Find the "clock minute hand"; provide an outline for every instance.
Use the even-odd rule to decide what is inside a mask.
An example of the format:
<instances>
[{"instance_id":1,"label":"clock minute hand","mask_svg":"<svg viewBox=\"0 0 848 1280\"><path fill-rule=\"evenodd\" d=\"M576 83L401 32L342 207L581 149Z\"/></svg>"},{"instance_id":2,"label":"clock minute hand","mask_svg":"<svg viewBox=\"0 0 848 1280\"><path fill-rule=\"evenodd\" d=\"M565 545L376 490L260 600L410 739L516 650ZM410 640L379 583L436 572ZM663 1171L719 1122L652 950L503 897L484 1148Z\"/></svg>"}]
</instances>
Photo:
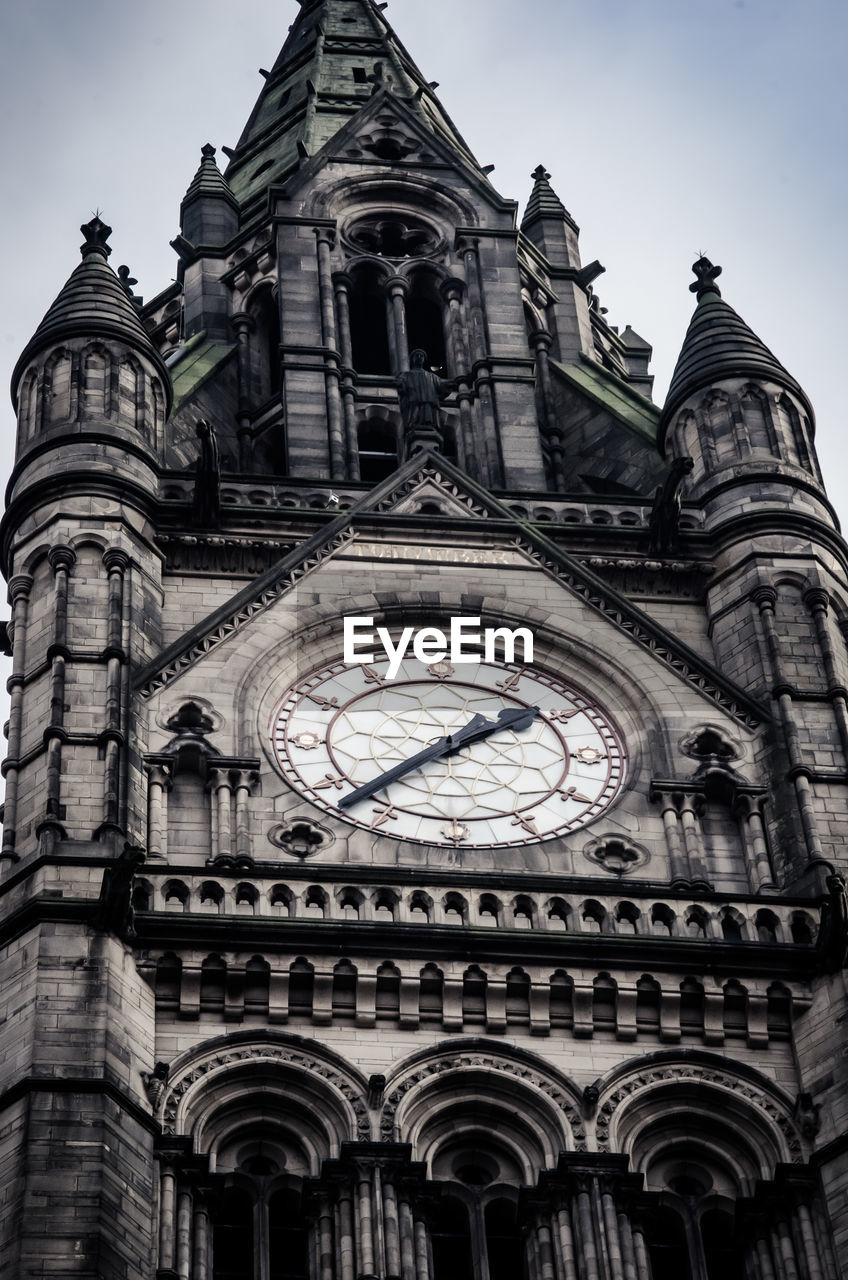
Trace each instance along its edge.
<instances>
[{"instance_id":1,"label":"clock minute hand","mask_svg":"<svg viewBox=\"0 0 848 1280\"><path fill-rule=\"evenodd\" d=\"M519 729L527 727L538 712L538 707L529 708L507 709L499 713L497 721L489 721L482 715L476 715L464 726L454 734L445 736L418 753L356 789L339 800L339 808L345 809L360 801L368 798L378 790L426 763L453 754L470 743L483 740L492 734L508 727Z\"/></svg>"}]
</instances>

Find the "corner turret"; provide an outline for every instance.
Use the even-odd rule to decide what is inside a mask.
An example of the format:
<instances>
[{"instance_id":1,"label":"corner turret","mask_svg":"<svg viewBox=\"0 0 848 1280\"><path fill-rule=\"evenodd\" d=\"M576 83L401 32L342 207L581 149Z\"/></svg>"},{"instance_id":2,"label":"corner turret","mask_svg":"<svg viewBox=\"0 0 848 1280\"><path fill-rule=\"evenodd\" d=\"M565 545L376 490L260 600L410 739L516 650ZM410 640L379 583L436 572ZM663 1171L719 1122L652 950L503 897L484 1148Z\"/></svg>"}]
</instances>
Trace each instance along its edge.
<instances>
[{"instance_id":1,"label":"corner turret","mask_svg":"<svg viewBox=\"0 0 848 1280\"><path fill-rule=\"evenodd\" d=\"M818 515L833 524L833 514L826 502L813 442L814 414L805 392L767 347L723 297L716 281L722 270L703 255L692 266L697 279L690 287L698 301L675 367L661 419L659 443L669 459L690 455L694 461L689 495L701 501L709 520L724 519L755 503L787 505L802 513Z\"/></svg>"}]
</instances>

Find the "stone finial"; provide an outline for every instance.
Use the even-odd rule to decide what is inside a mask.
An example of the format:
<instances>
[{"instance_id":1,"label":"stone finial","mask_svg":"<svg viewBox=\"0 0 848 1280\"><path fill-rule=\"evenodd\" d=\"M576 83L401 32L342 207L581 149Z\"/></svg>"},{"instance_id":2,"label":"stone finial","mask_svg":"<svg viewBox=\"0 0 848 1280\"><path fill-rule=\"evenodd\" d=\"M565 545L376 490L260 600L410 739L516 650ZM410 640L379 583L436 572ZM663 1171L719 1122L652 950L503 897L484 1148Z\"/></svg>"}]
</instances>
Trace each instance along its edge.
<instances>
[{"instance_id":1,"label":"stone finial","mask_svg":"<svg viewBox=\"0 0 848 1280\"><path fill-rule=\"evenodd\" d=\"M138 283L137 279L131 276L130 269L127 265L123 264L118 267L117 274L124 290L129 298L134 299L133 286Z\"/></svg>"},{"instance_id":2,"label":"stone finial","mask_svg":"<svg viewBox=\"0 0 848 1280\"><path fill-rule=\"evenodd\" d=\"M707 293L713 293L721 297L721 292L715 282L716 278L722 273L722 268L713 264L703 253L692 266L692 270L698 279L689 286L690 291L694 292L699 300Z\"/></svg>"},{"instance_id":3,"label":"stone finial","mask_svg":"<svg viewBox=\"0 0 848 1280\"><path fill-rule=\"evenodd\" d=\"M209 143L202 145L201 152L203 159L213 159L216 153L216 149L212 144Z\"/></svg>"},{"instance_id":4,"label":"stone finial","mask_svg":"<svg viewBox=\"0 0 848 1280\"><path fill-rule=\"evenodd\" d=\"M107 258L111 253L111 247L106 243L113 229L102 221L98 214L95 215L90 222L82 225L80 229L85 239L80 249L81 254L84 259L93 253L98 253Z\"/></svg>"},{"instance_id":5,"label":"stone finial","mask_svg":"<svg viewBox=\"0 0 848 1280\"><path fill-rule=\"evenodd\" d=\"M373 72L365 78L372 83L371 97L375 95L382 89L393 92L393 77L386 71L382 61L378 61L373 64Z\"/></svg>"},{"instance_id":6,"label":"stone finial","mask_svg":"<svg viewBox=\"0 0 848 1280\"><path fill-rule=\"evenodd\" d=\"M530 175L535 182L543 181L548 181L551 177L551 173L546 170L544 166L539 164Z\"/></svg>"}]
</instances>

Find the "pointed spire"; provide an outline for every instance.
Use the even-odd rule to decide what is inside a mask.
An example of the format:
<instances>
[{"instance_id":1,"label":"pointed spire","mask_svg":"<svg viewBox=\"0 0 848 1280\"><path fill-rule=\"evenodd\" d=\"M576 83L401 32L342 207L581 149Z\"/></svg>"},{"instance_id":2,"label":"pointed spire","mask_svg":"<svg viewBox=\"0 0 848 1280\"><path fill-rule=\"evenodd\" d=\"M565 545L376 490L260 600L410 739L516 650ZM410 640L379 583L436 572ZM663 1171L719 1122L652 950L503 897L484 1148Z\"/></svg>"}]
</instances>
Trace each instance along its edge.
<instances>
[{"instance_id":1,"label":"pointed spire","mask_svg":"<svg viewBox=\"0 0 848 1280\"><path fill-rule=\"evenodd\" d=\"M188 241L195 245L206 244L220 245L228 242L238 229L238 205L232 190L219 170L215 158L216 148L207 142L201 149L201 162L185 194L180 207L180 224L182 233Z\"/></svg>"},{"instance_id":2,"label":"pointed spire","mask_svg":"<svg viewBox=\"0 0 848 1280\"><path fill-rule=\"evenodd\" d=\"M163 361L154 347L122 282L107 261L112 248L106 243L112 229L97 215L80 229L85 239L80 250L82 259L48 310L17 362L12 380L13 396L20 375L35 355L46 348L76 337L100 337L119 341L134 348L157 365L170 395L170 380Z\"/></svg>"},{"instance_id":3,"label":"pointed spire","mask_svg":"<svg viewBox=\"0 0 848 1280\"><path fill-rule=\"evenodd\" d=\"M579 228L550 184L551 174L540 163L531 175L534 185L521 224L521 231L547 258L551 266L579 271L581 265L578 244Z\"/></svg>"},{"instance_id":4,"label":"pointed spire","mask_svg":"<svg viewBox=\"0 0 848 1280\"><path fill-rule=\"evenodd\" d=\"M435 82L425 79L382 14L383 6L368 0L301 0L301 7L281 51L270 72L263 72L263 83L256 104L235 148L223 148L230 160L225 176L240 206L263 196L268 187L299 167L305 158L314 157L371 98L385 92L406 103L433 134L459 153L465 161L480 170L467 145L433 94Z\"/></svg>"},{"instance_id":5,"label":"pointed spire","mask_svg":"<svg viewBox=\"0 0 848 1280\"><path fill-rule=\"evenodd\" d=\"M201 149L201 162L186 192L182 202L182 209L195 198L210 197L227 199L235 208L236 202L230 187L221 173L215 160L216 148L208 142Z\"/></svg>"},{"instance_id":6,"label":"pointed spire","mask_svg":"<svg viewBox=\"0 0 848 1280\"><path fill-rule=\"evenodd\" d=\"M551 174L540 163L531 175L535 182L521 222L521 229L526 232L528 226L535 221L544 218L557 218L567 220L578 231L575 222L550 184Z\"/></svg>"},{"instance_id":7,"label":"pointed spire","mask_svg":"<svg viewBox=\"0 0 848 1280\"><path fill-rule=\"evenodd\" d=\"M773 382L799 396L809 408L809 403L803 390L761 340L723 298L715 281L722 269L702 254L692 267L697 279L688 287L697 295L698 303L687 331L673 374L662 416L665 425L685 400L695 392L730 378L745 377Z\"/></svg>"}]
</instances>

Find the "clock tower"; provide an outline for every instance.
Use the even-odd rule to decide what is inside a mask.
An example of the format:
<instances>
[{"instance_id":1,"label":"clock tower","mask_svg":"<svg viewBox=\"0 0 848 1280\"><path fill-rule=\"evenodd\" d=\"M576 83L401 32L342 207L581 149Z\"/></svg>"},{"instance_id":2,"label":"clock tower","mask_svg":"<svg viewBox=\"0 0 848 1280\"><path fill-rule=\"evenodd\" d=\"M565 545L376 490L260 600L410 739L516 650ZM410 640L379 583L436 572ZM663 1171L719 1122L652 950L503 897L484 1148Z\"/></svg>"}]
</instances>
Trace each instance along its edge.
<instances>
[{"instance_id":1,"label":"clock tower","mask_svg":"<svg viewBox=\"0 0 848 1280\"><path fill-rule=\"evenodd\" d=\"M848 713L848 555L815 458L813 411L803 389L722 295L714 263L695 263L695 306L664 407L652 403L648 342L608 323L593 286L603 267L581 262L577 226L539 165L523 212L497 192L377 5L370 0L304 0L238 142L221 163L207 144L180 206L177 280L147 303L110 264L109 228L98 216L84 226L81 258L20 357L13 380L18 447L0 539L11 604L12 674L0 891L1 1255L3 1276L160 1280L838 1280L848 1262L848 1066L844 1055Z\"/></svg>"}]
</instances>

